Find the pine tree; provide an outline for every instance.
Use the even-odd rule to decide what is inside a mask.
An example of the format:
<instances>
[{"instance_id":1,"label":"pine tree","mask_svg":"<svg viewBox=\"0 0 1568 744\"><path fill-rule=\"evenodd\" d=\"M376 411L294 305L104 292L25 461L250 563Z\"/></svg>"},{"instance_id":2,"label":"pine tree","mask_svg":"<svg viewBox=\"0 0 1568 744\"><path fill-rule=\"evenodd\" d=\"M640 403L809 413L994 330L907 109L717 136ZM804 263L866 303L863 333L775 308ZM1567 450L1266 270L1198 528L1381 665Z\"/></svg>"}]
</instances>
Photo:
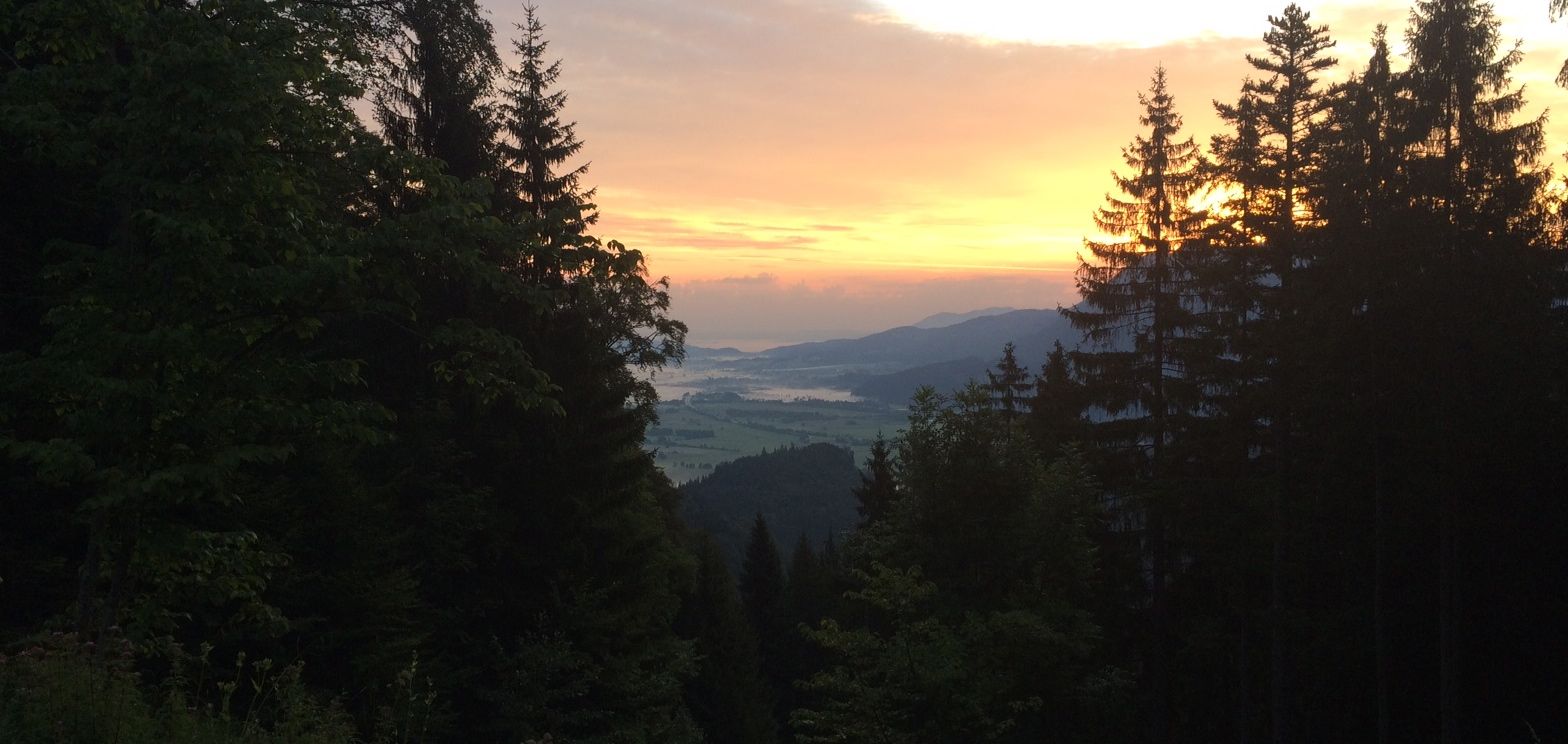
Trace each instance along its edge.
<instances>
[{"instance_id":1,"label":"pine tree","mask_svg":"<svg viewBox=\"0 0 1568 744\"><path fill-rule=\"evenodd\" d=\"M1345 445L1360 454L1354 462L1368 473L1372 528L1371 602L1373 678L1371 693L1377 742L1388 742L1393 733L1392 656L1389 629L1389 496L1386 477L1388 445L1385 440L1396 425L1387 383L1388 356L1397 346L1397 333L1385 326L1382 289L1398 285L1399 263L1387 260L1402 242L1397 216L1403 212L1404 153L1410 136L1399 124L1405 103L1400 90L1403 84L1392 71L1385 26L1377 26L1366 66L1335 90L1319 135L1324 174L1315 188L1306 189L1312 212L1322 217L1317 266L1309 268L1304 279L1317 290L1321 300L1307 311L1317 337L1334 337L1335 343L1322 346L1315 400L1354 401L1366 423L1362 439ZM1319 425L1311 435L1337 437L1328 426Z\"/></svg>"},{"instance_id":2,"label":"pine tree","mask_svg":"<svg viewBox=\"0 0 1568 744\"><path fill-rule=\"evenodd\" d=\"M473 0L396 0L389 10L395 24L384 45L387 59L375 81L373 99L375 118L387 140L394 146L442 161L451 175L463 180L498 176L494 142L497 128L496 113L490 100L501 65L493 40L494 29Z\"/></svg>"},{"instance_id":3,"label":"pine tree","mask_svg":"<svg viewBox=\"0 0 1568 744\"><path fill-rule=\"evenodd\" d=\"M1012 422L1020 412L1027 412L1029 400L1027 393L1031 386L1027 368L1018 364L1013 342L1007 342L1004 346L1002 355L994 370L987 370L987 387L992 397L991 405L1002 414L1005 421Z\"/></svg>"},{"instance_id":4,"label":"pine tree","mask_svg":"<svg viewBox=\"0 0 1568 744\"><path fill-rule=\"evenodd\" d=\"M771 639L765 631L776 629L781 618L785 586L785 576L779 552L765 520L760 514L755 518L744 555L739 581L739 590L748 618L764 643Z\"/></svg>"},{"instance_id":5,"label":"pine tree","mask_svg":"<svg viewBox=\"0 0 1568 744\"><path fill-rule=\"evenodd\" d=\"M897 488L890 448L880 432L872 444L861 479L861 484L853 490L859 504L857 508L861 518L860 527L864 529L882 521L890 514L897 496Z\"/></svg>"},{"instance_id":6,"label":"pine tree","mask_svg":"<svg viewBox=\"0 0 1568 744\"><path fill-rule=\"evenodd\" d=\"M1232 374L1241 373L1241 385L1261 383L1265 399L1239 409L1248 417L1236 422L1243 437L1258 428L1259 419L1267 422L1273 464L1270 593L1270 684L1272 741L1282 744L1289 738L1287 699L1285 565L1291 489L1297 481L1294 459L1295 402L1301 396L1301 356L1308 341L1301 328L1297 266L1310 261L1304 248L1301 224L1314 222L1303 194L1314 187L1320 165L1313 131L1328 100L1316 76L1338 63L1324 53L1334 45L1325 26L1312 26L1309 14L1293 3L1279 16L1269 16L1270 30L1264 35L1265 55L1247 55L1248 64L1267 77L1250 82L1234 112L1238 130L1232 142L1255 144L1230 177L1244 183L1243 190L1256 204L1245 205L1242 251L1263 253L1260 261L1247 256L1228 262L1250 287L1218 300L1244 327L1232 329L1228 350L1253 364L1232 365Z\"/></svg>"},{"instance_id":7,"label":"pine tree","mask_svg":"<svg viewBox=\"0 0 1568 744\"><path fill-rule=\"evenodd\" d=\"M504 137L500 149L507 172L500 186L510 200L509 211L533 230L544 252L533 258L532 274L539 279L557 279L577 266L574 254L585 231L598 219L591 189L584 190L581 181L589 166L585 163L562 171L562 165L579 154L583 144L575 135L575 123L561 120L567 100L566 92L554 89L561 74L561 62L547 59L548 44L535 5L524 5L524 22L517 27L521 35L514 42L514 51L519 59L517 67L507 70L501 105Z\"/></svg>"},{"instance_id":8,"label":"pine tree","mask_svg":"<svg viewBox=\"0 0 1568 744\"><path fill-rule=\"evenodd\" d=\"M1146 110L1139 120L1149 130L1122 151L1130 175L1114 175L1121 196L1107 196L1107 203L1095 215L1096 226L1113 240L1086 241L1091 259L1081 259L1077 280L1082 303L1061 312L1081 331L1090 350L1075 353L1072 359L1084 384L1088 402L1104 412L1108 419L1096 427L1096 436L1113 447L1132 451L1137 472L1145 479L1162 475L1167 471L1166 448L1196 410L1200 401L1182 373L1191 351L1195 286L1184 251L1199 241L1202 216L1191 209L1188 201L1202 188L1201 156L1191 138L1180 140L1181 119L1168 92L1164 68L1158 68L1148 94L1139 97Z\"/></svg>"},{"instance_id":9,"label":"pine tree","mask_svg":"<svg viewBox=\"0 0 1568 744\"><path fill-rule=\"evenodd\" d=\"M1139 121L1149 130L1122 151L1130 174L1114 176L1121 196L1110 196L1094 217L1098 229L1115 240L1086 241L1092 261L1082 258L1077 276L1081 303L1062 312L1084 335L1091 350L1074 353L1073 360L1084 385L1085 400L1102 414L1090 432L1112 452L1118 454L1145 496L1146 545L1150 556L1151 637L1146 678L1151 688L1153 738L1164 741L1171 725L1171 661L1166 584L1171 565L1167 531L1172 506L1156 492L1177 469L1171 448L1183 431L1190 428L1203 402L1201 389L1189 374L1189 367L1212 354L1211 344L1198 333L1197 312L1203 309L1193 270L1198 261L1202 216L1189 206L1189 201L1203 186L1202 158L1192 138L1180 139L1181 117L1176 113L1163 68L1157 68L1148 94L1139 96L1145 110Z\"/></svg>"},{"instance_id":10,"label":"pine tree","mask_svg":"<svg viewBox=\"0 0 1568 744\"><path fill-rule=\"evenodd\" d=\"M789 654L794 645L791 641L791 625L785 618L786 579L779 551L765 519L759 514L755 518L744 554L739 580L739 589L746 616L758 638L764 678L768 680L776 703L775 716L780 722L787 721L794 668Z\"/></svg>"},{"instance_id":11,"label":"pine tree","mask_svg":"<svg viewBox=\"0 0 1568 744\"><path fill-rule=\"evenodd\" d=\"M733 578L725 567L722 552L713 540L705 537L699 540L696 549L698 563L695 590L686 600L676 626L684 636L694 639L698 661L697 673L686 683L686 702L707 741L743 744L769 744L777 739L772 695L762 677L757 640L745 617Z\"/></svg>"},{"instance_id":12,"label":"pine tree","mask_svg":"<svg viewBox=\"0 0 1568 744\"><path fill-rule=\"evenodd\" d=\"M1065 446L1082 438L1083 432L1081 391L1075 379L1070 356L1061 343L1056 340L1034 383L1034 391L1029 407L1028 429L1043 458L1051 462L1061 455Z\"/></svg>"},{"instance_id":13,"label":"pine tree","mask_svg":"<svg viewBox=\"0 0 1568 744\"><path fill-rule=\"evenodd\" d=\"M1545 173L1532 167L1542 150L1543 116L1517 124L1511 120L1525 105L1522 89L1509 90L1511 70L1522 59L1518 47L1499 53L1498 21L1488 5L1468 0L1427 0L1416 3L1406 35L1411 64L1406 74L1412 103L1406 125L1418 138L1411 154L1413 198L1426 216L1416 233L1425 243L1410 269L1423 271L1415 290L1426 305L1463 291L1485 299L1490 312L1507 314L1514 331L1529 328L1544 298L1535 295L1527 279L1538 272L1529 249L1532 213ZM1440 742L1453 743L1462 737L1461 598L1463 575L1460 526L1474 507L1462 501L1462 494L1480 486L1478 475L1456 470L1459 456L1448 442L1435 442L1429 492L1437 497L1439 520L1439 614ZM1493 413L1462 392L1498 384L1494 378L1482 383L1480 369L1431 357L1422 360L1433 369L1431 406L1437 431L1485 430ZM1442 335L1490 363L1519 353L1512 345L1498 346L1501 334L1475 324L1474 314L1454 315L1438 310L1426 322L1443 321ZM1522 359L1511 368L1517 372L1534 366ZM1418 353L1438 350L1418 342Z\"/></svg>"},{"instance_id":14,"label":"pine tree","mask_svg":"<svg viewBox=\"0 0 1568 744\"><path fill-rule=\"evenodd\" d=\"M565 95L551 90L560 66L542 66L542 26L529 10L522 69L509 72L499 105L475 104L492 126L461 129L472 141L448 143L458 154L482 154L497 161L482 174L498 182L485 210L499 237L482 244L480 257L436 251L418 257L416 289L432 300L415 322L437 326L409 353L370 352L410 360L399 386L399 445L382 465L399 476L392 487L418 529L412 541L421 551L425 600L441 619L428 667L455 688L446 697L469 734L514 739L551 734L583 740L633 736L651 740L681 739L691 733L678 698L690 651L669 630L689 568L674 527L674 490L647 453L643 442L654 413L654 390L638 368L655 368L681 356L684 326L668 317L667 284L648 280L641 253L585 234L582 212L558 208L527 210L526 176L557 165L582 146L565 127L565 155L544 135L522 137L523 132L556 125ZM442 358L433 366L444 379L420 389L431 351L429 338L458 347L492 339L526 358L549 384L549 406L526 407L482 396L451 395L453 380L506 383L510 370L468 370ZM468 0L410 5L468 28L443 27L419 53L453 55L480 48L477 11ZM437 98L439 87L413 89L405 107L414 112L463 110L466 98ZM577 195L575 177L544 180ZM465 272L488 271L485 283L470 282Z\"/></svg>"},{"instance_id":15,"label":"pine tree","mask_svg":"<svg viewBox=\"0 0 1568 744\"><path fill-rule=\"evenodd\" d=\"M828 604L828 576L808 537L803 532L796 543L790 562L784 595L785 613L792 626L802 623L813 626L825 615Z\"/></svg>"}]
</instances>

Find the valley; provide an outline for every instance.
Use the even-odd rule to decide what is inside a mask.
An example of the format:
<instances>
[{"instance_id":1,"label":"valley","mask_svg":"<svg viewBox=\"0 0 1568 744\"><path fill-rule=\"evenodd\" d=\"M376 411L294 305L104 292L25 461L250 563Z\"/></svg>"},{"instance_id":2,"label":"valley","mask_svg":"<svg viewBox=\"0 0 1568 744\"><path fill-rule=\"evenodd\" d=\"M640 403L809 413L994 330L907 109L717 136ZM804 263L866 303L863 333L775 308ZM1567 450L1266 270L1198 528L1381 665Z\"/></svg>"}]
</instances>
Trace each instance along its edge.
<instances>
[{"instance_id":1,"label":"valley","mask_svg":"<svg viewBox=\"0 0 1568 744\"><path fill-rule=\"evenodd\" d=\"M907 400L923 384L945 393L983 376L1006 342L1016 343L1020 359L1032 367L1042 361L1054 340L1072 341L1071 332L1056 310L995 308L963 314L941 313L911 324L857 338L795 344L756 352L691 346L684 365L661 371L651 379L659 393L659 424L649 431L647 445L666 474L678 485L709 474L717 464L781 447L827 443L850 449L859 464L878 433L891 440L906 424Z\"/></svg>"}]
</instances>

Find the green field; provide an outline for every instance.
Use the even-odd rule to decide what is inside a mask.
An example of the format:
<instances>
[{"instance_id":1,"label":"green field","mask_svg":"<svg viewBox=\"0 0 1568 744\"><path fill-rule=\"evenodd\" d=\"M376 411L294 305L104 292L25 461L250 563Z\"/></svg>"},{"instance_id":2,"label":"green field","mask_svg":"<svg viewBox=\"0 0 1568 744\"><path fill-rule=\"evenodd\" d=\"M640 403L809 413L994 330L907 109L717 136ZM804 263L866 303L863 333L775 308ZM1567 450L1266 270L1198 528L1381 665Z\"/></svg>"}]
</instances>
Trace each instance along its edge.
<instances>
[{"instance_id":1,"label":"green field","mask_svg":"<svg viewBox=\"0 0 1568 744\"><path fill-rule=\"evenodd\" d=\"M649 432L648 447L655 451L658 465L678 484L710 473L715 465L741 457L787 446L824 442L851 448L858 462L866 457L871 442L879 432L890 439L907 423L907 409L873 402L787 401L746 400L732 394L699 394L659 404L660 424Z\"/></svg>"}]
</instances>

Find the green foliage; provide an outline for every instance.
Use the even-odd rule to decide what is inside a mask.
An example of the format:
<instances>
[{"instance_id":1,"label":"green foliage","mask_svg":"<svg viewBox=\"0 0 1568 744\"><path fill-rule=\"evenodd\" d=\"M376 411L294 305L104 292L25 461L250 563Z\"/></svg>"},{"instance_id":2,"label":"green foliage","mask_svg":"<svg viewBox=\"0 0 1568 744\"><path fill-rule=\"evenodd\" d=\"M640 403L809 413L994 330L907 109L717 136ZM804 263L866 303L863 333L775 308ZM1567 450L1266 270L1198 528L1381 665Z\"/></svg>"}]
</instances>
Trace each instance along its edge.
<instances>
[{"instance_id":1,"label":"green foliage","mask_svg":"<svg viewBox=\"0 0 1568 744\"><path fill-rule=\"evenodd\" d=\"M762 676L757 640L745 615L732 576L726 568L722 553L712 539L700 538L696 547L698 570L693 592L684 604L676 626L683 636L694 640L698 671L687 683L685 699L688 708L709 742L735 742L739 744L767 744L777 740L772 694Z\"/></svg>"},{"instance_id":2,"label":"green foliage","mask_svg":"<svg viewBox=\"0 0 1568 744\"><path fill-rule=\"evenodd\" d=\"M667 283L650 280L640 252L505 210L484 177L505 180L490 97L497 64L489 27L465 0L356 4L253 0L218 4L36 1L6 5L0 36L8 63L0 83L0 180L19 200L0 206L0 224L22 257L4 281L6 296L26 297L0 336L0 474L18 498L0 529L6 637L52 622L94 638L120 626L141 642L209 641L225 655L246 648L309 658L308 683L341 692L358 728L398 738L553 736L558 741L683 741L697 736L679 701L692 652L669 628L692 567L677 539L673 490L642 449L654 394L639 372L680 358L685 327L668 316ZM540 236L544 228L576 245L564 274L549 282L523 269L560 249ZM378 95L387 143L363 130L353 108L367 82Z\"/></svg>"},{"instance_id":3,"label":"green foliage","mask_svg":"<svg viewBox=\"0 0 1568 744\"><path fill-rule=\"evenodd\" d=\"M875 524L891 514L898 497L898 490L890 448L884 438L879 434L872 444L859 485L853 490L858 503L857 509L861 518L860 527L864 528Z\"/></svg>"},{"instance_id":4,"label":"green foliage","mask_svg":"<svg viewBox=\"0 0 1568 744\"><path fill-rule=\"evenodd\" d=\"M839 612L807 631L826 658L826 665L802 685L803 702L791 716L799 741L1032 741L1047 733L1088 738L1106 730L1089 724L1100 708L1124 701L1125 676L1096 662L1100 632L1087 610L1096 569L1094 548L1089 539L1099 491L1079 458L1071 454L1046 468L1021 425L1004 408L994 407L990 390L973 385L950 402L926 389L916 396L908 429L898 441L897 475L906 490L887 517L857 534L850 545L852 586Z\"/></svg>"},{"instance_id":5,"label":"green foliage","mask_svg":"<svg viewBox=\"0 0 1568 744\"><path fill-rule=\"evenodd\" d=\"M501 189L513 200L509 207L536 232L546 250L538 259L534 271L543 278L579 263L572 255L578 247L574 243L597 219L591 190L584 191L580 181L588 169L585 164L561 172L560 167L583 148L575 133L575 123L563 122L560 116L568 98L564 92L554 89L560 76L560 62L546 60L548 42L543 35L544 27L533 5L524 5L524 22L517 28L523 34L514 41L514 51L519 60L517 68L506 71L506 87L501 94L505 140L499 147L506 167Z\"/></svg>"},{"instance_id":6,"label":"green foliage","mask_svg":"<svg viewBox=\"0 0 1568 744\"><path fill-rule=\"evenodd\" d=\"M757 516L761 515L778 535L793 537L803 534L815 543L831 534L847 532L855 523L852 489L859 478L851 455L842 448L822 442L801 447L788 446L772 452L738 458L718 466L711 474L681 486L683 516L689 524L712 535L726 555L732 570L738 572Z\"/></svg>"},{"instance_id":7,"label":"green foliage","mask_svg":"<svg viewBox=\"0 0 1568 744\"><path fill-rule=\"evenodd\" d=\"M157 692L147 687L134 670L130 644L109 638L101 644L77 642L75 635L56 635L36 640L14 657L0 656L0 739L18 744L122 742L126 744L344 744L357 740L352 723L333 702L320 700L301 683L301 664L274 669L270 661L247 664L241 654L229 678L207 684L207 656L199 657L201 676L194 682L175 676ZM411 739L377 738L376 742L407 742Z\"/></svg>"},{"instance_id":8,"label":"green foliage","mask_svg":"<svg viewBox=\"0 0 1568 744\"><path fill-rule=\"evenodd\" d=\"M347 447L375 442L385 412L344 394L362 382L358 361L318 347L326 318L358 300L368 239L342 211L362 184L341 162L361 157L369 143L354 130L348 104L354 85L328 61L345 53L334 37L335 15L315 9L242 2L215 20L189 10L119 8L84 20L84 38L115 38L96 55L31 56L29 44L48 41L26 35L14 40L25 66L7 71L0 99L7 160L53 182L43 213L83 227L60 229L46 220L21 221L17 247L40 258L32 289L47 300L39 331L48 341L4 356L3 452L31 470L33 487L64 500L88 537L77 615L82 630L110 625L131 607L159 631L195 609L190 602L231 603L236 617L263 616L256 590L278 563L233 516L234 508L265 489L300 444ZM202 597L152 597L146 593L183 582ZM28 13L48 14L54 2L29 3ZM47 401L47 405L16 407L19 401Z\"/></svg>"}]
</instances>

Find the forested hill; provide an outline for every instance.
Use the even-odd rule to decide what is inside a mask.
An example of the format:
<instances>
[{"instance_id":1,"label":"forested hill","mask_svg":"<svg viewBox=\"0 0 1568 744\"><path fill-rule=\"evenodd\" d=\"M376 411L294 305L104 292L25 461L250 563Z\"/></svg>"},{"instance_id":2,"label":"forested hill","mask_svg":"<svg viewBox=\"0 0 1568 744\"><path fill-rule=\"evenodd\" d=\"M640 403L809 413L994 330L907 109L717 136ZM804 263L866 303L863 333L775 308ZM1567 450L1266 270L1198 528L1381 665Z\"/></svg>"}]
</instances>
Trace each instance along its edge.
<instances>
[{"instance_id":1,"label":"forested hill","mask_svg":"<svg viewBox=\"0 0 1568 744\"><path fill-rule=\"evenodd\" d=\"M856 501L852 491L860 482L860 473L850 451L824 442L743 457L717 466L711 474L680 486L682 516L694 527L712 534L733 570L738 570L745 544L756 517L761 514L779 545L793 547L802 534L819 548L830 535L841 541L857 522Z\"/></svg>"},{"instance_id":2,"label":"forested hill","mask_svg":"<svg viewBox=\"0 0 1568 744\"><path fill-rule=\"evenodd\" d=\"M852 393L859 397L896 404L907 403L920 387L928 386L945 393L959 389L972 380L981 379L989 363L979 358L971 357L924 365L886 374L867 376L856 381L851 389Z\"/></svg>"}]
</instances>

